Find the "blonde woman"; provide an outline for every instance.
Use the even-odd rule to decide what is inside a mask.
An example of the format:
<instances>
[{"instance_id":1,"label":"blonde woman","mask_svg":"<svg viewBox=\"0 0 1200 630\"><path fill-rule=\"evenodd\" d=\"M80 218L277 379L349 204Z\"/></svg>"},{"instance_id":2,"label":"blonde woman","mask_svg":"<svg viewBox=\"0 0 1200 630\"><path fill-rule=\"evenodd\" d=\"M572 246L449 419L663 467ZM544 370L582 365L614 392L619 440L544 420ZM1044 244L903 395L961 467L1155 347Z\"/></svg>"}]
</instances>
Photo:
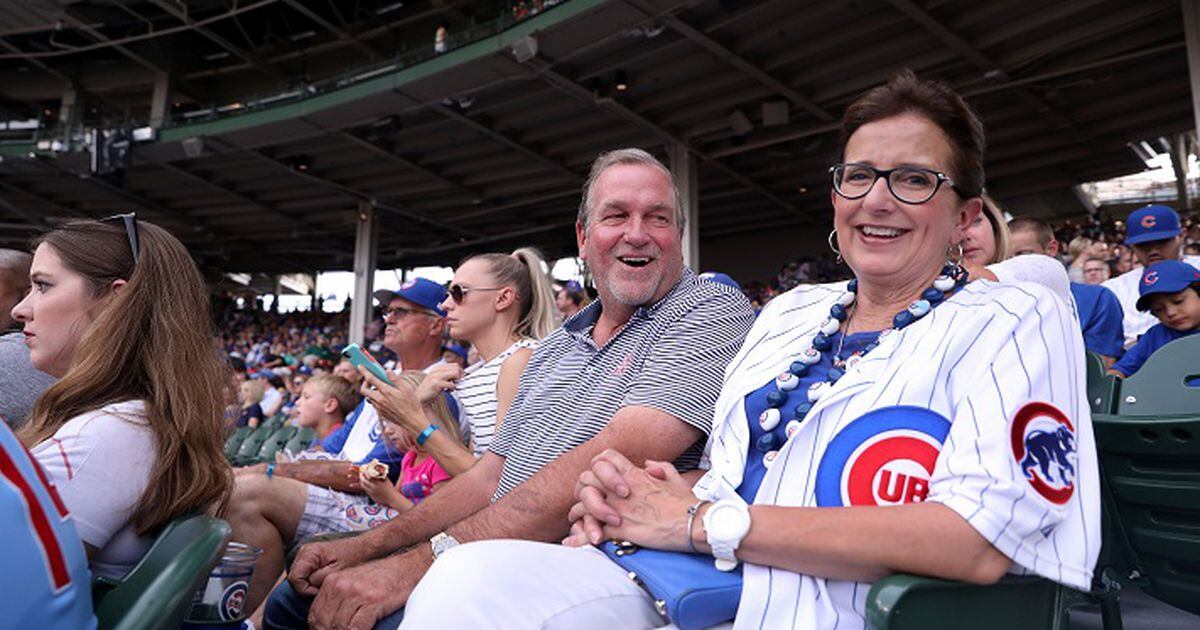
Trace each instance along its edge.
<instances>
[{"instance_id":1,"label":"blonde woman","mask_svg":"<svg viewBox=\"0 0 1200 630\"><path fill-rule=\"evenodd\" d=\"M485 452L515 395L520 377L538 341L557 327L552 286L540 254L532 248L521 248L510 254L490 253L469 257L458 267L443 305L450 337L469 342L480 353L480 361L462 373L458 366L450 364L434 367L419 388L389 387L363 370L365 381L364 393L379 409L382 417L407 429L417 436L417 441L453 476L465 471ZM455 388L460 408L460 423L470 428L469 448L438 425L429 422L419 405L435 398L444 390Z\"/></svg>"}]
</instances>

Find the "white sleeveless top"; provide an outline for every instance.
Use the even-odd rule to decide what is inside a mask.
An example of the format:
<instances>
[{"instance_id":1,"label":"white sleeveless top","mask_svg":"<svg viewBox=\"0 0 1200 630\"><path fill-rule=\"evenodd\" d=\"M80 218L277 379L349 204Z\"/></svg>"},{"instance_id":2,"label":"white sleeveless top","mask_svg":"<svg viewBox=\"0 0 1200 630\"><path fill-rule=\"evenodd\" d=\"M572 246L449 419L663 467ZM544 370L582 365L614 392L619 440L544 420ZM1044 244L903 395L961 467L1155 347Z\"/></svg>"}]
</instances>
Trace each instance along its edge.
<instances>
[{"instance_id":1,"label":"white sleeveless top","mask_svg":"<svg viewBox=\"0 0 1200 630\"><path fill-rule=\"evenodd\" d=\"M497 389L498 376L503 362L518 350L524 348L536 349L537 339L526 338L517 341L488 361L478 363L469 367L456 387L456 395L460 408L461 421L470 427L473 448L476 458L481 457L488 447L495 432L498 400Z\"/></svg>"}]
</instances>

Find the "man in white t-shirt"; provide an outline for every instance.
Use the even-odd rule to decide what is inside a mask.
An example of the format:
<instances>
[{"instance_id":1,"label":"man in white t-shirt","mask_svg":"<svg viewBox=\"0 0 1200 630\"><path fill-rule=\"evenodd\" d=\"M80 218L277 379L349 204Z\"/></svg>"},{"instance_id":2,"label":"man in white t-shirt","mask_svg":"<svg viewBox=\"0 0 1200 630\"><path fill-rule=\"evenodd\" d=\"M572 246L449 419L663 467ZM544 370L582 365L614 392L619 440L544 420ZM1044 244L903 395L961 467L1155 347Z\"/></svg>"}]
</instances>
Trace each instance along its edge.
<instances>
[{"instance_id":1,"label":"man in white t-shirt","mask_svg":"<svg viewBox=\"0 0 1200 630\"><path fill-rule=\"evenodd\" d=\"M394 477L398 473L403 453L395 452L382 436L382 428L376 409L365 401L349 415L341 428L324 439L318 448L324 455L312 460L263 464L238 470L227 518L233 529L233 539L260 547L263 551L254 573L247 598L247 610L255 610L282 571L287 545L318 533L354 529L342 523L348 513L362 513L347 507L367 503L358 481L357 465L376 459L388 464ZM379 290L373 295L385 308L386 329L383 344L396 353L404 369L427 369L441 360L441 347L445 328L444 313L439 306L446 296L444 286L423 278L407 281L397 292Z\"/></svg>"},{"instance_id":2,"label":"man in white t-shirt","mask_svg":"<svg viewBox=\"0 0 1200 630\"><path fill-rule=\"evenodd\" d=\"M1200 256L1182 256L1183 237L1179 217L1173 209L1162 205L1149 205L1133 211L1127 219L1127 237L1124 242L1130 246L1140 265L1122 275L1108 280L1102 284L1116 295L1124 312L1123 324L1126 348L1136 342L1138 337L1159 321L1148 312L1139 311L1135 306L1139 296L1139 284L1144 267L1162 260L1179 260L1200 268Z\"/></svg>"}]
</instances>

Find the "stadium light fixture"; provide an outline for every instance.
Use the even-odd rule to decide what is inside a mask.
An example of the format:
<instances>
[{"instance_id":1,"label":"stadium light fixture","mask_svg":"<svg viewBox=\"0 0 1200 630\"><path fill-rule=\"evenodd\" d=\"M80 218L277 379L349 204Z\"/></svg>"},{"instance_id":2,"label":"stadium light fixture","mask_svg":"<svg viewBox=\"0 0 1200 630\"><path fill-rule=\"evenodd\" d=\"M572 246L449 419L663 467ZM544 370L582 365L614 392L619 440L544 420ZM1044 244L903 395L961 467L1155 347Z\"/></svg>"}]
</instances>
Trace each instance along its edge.
<instances>
[{"instance_id":1,"label":"stadium light fixture","mask_svg":"<svg viewBox=\"0 0 1200 630\"><path fill-rule=\"evenodd\" d=\"M614 87L619 92L626 92L629 88L629 81L627 73L623 70L617 70L615 77L615 82Z\"/></svg>"}]
</instances>

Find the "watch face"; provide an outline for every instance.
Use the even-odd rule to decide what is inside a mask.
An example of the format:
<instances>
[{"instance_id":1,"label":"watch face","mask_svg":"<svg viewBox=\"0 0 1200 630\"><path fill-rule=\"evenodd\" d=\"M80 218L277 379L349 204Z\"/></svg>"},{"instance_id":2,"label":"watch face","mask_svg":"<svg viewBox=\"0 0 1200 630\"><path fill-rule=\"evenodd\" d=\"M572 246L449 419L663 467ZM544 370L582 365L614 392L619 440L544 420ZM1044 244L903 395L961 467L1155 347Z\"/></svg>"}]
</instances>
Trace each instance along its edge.
<instances>
[{"instance_id":1,"label":"watch face","mask_svg":"<svg viewBox=\"0 0 1200 630\"><path fill-rule=\"evenodd\" d=\"M709 510L706 526L714 538L720 540L729 540L740 539L748 531L750 523L748 512L734 505L722 504L716 504Z\"/></svg>"}]
</instances>

